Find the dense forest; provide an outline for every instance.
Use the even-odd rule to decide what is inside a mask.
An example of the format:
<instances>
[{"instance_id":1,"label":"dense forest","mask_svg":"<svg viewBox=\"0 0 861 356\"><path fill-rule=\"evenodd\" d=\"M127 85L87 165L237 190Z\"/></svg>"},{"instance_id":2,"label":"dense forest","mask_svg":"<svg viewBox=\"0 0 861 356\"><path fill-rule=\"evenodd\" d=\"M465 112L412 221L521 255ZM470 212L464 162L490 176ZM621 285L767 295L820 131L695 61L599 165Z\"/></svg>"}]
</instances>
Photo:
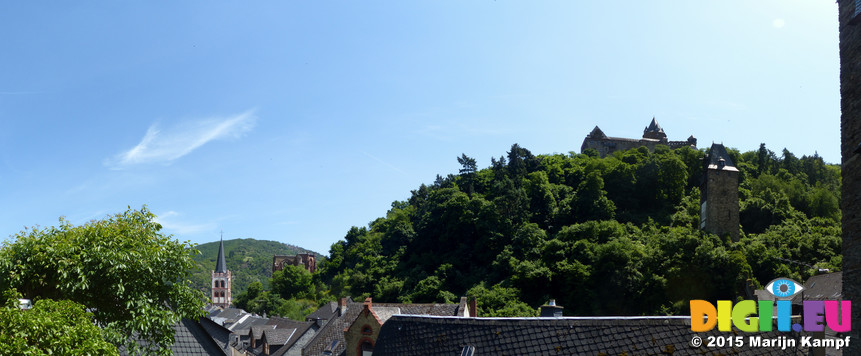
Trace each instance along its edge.
<instances>
[{"instance_id":1,"label":"dense forest","mask_svg":"<svg viewBox=\"0 0 861 356\"><path fill-rule=\"evenodd\" d=\"M260 282L263 288L269 288L269 283L272 272L273 255L295 255L299 253L312 253L321 258L319 254L299 247L278 242L249 239L233 239L224 241L225 255L226 262L233 276L232 287L233 291L245 291L252 282ZM215 267L220 242L216 241L195 246L201 253L193 257L198 266L191 270L189 278L194 289L200 290L209 296L211 277L211 272Z\"/></svg>"},{"instance_id":2,"label":"dense forest","mask_svg":"<svg viewBox=\"0 0 861 356\"><path fill-rule=\"evenodd\" d=\"M462 168L457 175L439 176L432 185L423 185L412 191L408 201L395 201L388 212L365 227L352 227L343 240L335 243L314 278L317 289L328 288L327 298L350 295L355 299L369 296L380 302L453 302L463 295L478 296L481 316L535 316L536 308L552 297L565 307L565 315L613 315L684 314L690 299L745 299L750 291L779 276L804 281L818 268L841 269L840 195L840 166L825 163L818 155L797 157L785 148L779 155L762 145L758 150L742 153L730 148L729 153L739 170L741 236L738 242L698 230L703 150L658 148L654 152L641 148L615 153L602 159L591 149L581 154L535 155L515 143L504 157L492 158L490 167L478 170L476 160L464 154L456 159Z\"/></svg>"}]
</instances>

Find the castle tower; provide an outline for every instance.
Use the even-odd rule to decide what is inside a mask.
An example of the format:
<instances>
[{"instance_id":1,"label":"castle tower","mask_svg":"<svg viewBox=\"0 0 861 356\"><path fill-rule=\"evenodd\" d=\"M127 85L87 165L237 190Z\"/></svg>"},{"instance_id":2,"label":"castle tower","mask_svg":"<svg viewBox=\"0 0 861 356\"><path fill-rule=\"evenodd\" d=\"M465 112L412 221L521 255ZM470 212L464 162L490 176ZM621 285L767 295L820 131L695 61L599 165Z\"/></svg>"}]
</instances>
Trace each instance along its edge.
<instances>
[{"instance_id":1,"label":"castle tower","mask_svg":"<svg viewBox=\"0 0 861 356\"><path fill-rule=\"evenodd\" d=\"M861 206L857 203L861 197L861 81L857 80L861 77L861 3L849 0L838 0L841 112L841 129L842 197L841 202L842 220L842 245L843 267L842 300L861 301ZM856 341L860 336L861 308L851 309L851 322L854 327L846 336ZM861 342L851 342L844 354L861 354Z\"/></svg>"},{"instance_id":2,"label":"castle tower","mask_svg":"<svg viewBox=\"0 0 861 356\"><path fill-rule=\"evenodd\" d=\"M227 270L222 237L219 248L215 270L211 272L211 300L213 305L225 308L229 307L232 302L231 291L231 272Z\"/></svg>"},{"instance_id":3,"label":"castle tower","mask_svg":"<svg viewBox=\"0 0 861 356\"><path fill-rule=\"evenodd\" d=\"M720 144L713 144L703 160L703 180L701 186L701 196L700 229L722 236L728 233L735 242L739 237L739 209L738 186L738 170L734 165L724 146Z\"/></svg>"},{"instance_id":4,"label":"castle tower","mask_svg":"<svg viewBox=\"0 0 861 356\"><path fill-rule=\"evenodd\" d=\"M654 117L651 122L649 126L644 129L643 138L646 139L653 139L658 140L662 142L667 142L667 136Z\"/></svg>"}]
</instances>

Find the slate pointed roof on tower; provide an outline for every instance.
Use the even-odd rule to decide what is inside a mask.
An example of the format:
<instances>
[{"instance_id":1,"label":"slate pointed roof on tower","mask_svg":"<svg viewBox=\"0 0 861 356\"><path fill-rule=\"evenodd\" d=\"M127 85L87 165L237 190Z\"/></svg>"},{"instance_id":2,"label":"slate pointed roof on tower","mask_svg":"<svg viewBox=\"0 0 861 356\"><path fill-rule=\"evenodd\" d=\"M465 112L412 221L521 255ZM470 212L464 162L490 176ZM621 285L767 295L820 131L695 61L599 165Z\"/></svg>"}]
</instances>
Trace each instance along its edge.
<instances>
[{"instance_id":1,"label":"slate pointed roof on tower","mask_svg":"<svg viewBox=\"0 0 861 356\"><path fill-rule=\"evenodd\" d=\"M713 143L705 159L707 159L708 169L725 169L738 171L735 167L734 163L728 152L723 144ZM721 159L723 159L723 163L721 165Z\"/></svg>"},{"instance_id":2,"label":"slate pointed roof on tower","mask_svg":"<svg viewBox=\"0 0 861 356\"><path fill-rule=\"evenodd\" d=\"M653 115L653 118L650 123L648 127L645 128L644 132L663 132L663 130L657 122L655 117Z\"/></svg>"},{"instance_id":3,"label":"slate pointed roof on tower","mask_svg":"<svg viewBox=\"0 0 861 356\"><path fill-rule=\"evenodd\" d=\"M217 262L215 270L215 273L227 273L226 263L225 259L223 242L223 238L222 237L220 244L217 258Z\"/></svg>"}]
</instances>

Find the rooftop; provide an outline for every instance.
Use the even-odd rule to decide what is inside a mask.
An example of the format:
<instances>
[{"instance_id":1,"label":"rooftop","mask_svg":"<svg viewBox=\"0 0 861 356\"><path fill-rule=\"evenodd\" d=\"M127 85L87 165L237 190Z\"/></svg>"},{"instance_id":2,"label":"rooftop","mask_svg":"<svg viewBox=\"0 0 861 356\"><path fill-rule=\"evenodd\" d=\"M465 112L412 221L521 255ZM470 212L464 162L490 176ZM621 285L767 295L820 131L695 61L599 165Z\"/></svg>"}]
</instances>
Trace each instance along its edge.
<instances>
[{"instance_id":1,"label":"rooftop","mask_svg":"<svg viewBox=\"0 0 861 356\"><path fill-rule=\"evenodd\" d=\"M690 354L719 355L737 354L770 355L807 355L806 350L773 348L745 349L728 347L720 348L693 348L690 344L692 337L723 336L728 334L715 330L704 333L695 333L690 331L690 317L657 317L511 318L467 318L394 315L382 328L374 350L374 355L456 355L462 352L465 346L473 346L475 354L510 355L602 355L641 355L659 355L663 354L686 355ZM759 333L762 337L772 338L788 335L779 332Z\"/></svg>"}]
</instances>

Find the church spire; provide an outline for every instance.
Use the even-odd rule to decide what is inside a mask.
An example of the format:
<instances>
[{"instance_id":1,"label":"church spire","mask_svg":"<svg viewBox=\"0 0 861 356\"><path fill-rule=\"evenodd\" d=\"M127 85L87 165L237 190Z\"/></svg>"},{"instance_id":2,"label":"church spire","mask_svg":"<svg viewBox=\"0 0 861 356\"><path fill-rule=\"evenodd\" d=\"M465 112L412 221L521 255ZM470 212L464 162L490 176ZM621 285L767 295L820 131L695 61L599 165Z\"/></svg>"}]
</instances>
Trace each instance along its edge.
<instances>
[{"instance_id":1,"label":"church spire","mask_svg":"<svg viewBox=\"0 0 861 356\"><path fill-rule=\"evenodd\" d=\"M226 263L224 252L223 239L223 232L222 235L220 244L217 258L217 262L215 270L216 273L225 273L227 272Z\"/></svg>"},{"instance_id":2,"label":"church spire","mask_svg":"<svg viewBox=\"0 0 861 356\"><path fill-rule=\"evenodd\" d=\"M230 306L232 302L231 287L232 278L231 273L226 267L226 262L224 253L223 236L223 231L222 233L215 270L211 271L211 298L212 304L219 307L226 308Z\"/></svg>"}]
</instances>

